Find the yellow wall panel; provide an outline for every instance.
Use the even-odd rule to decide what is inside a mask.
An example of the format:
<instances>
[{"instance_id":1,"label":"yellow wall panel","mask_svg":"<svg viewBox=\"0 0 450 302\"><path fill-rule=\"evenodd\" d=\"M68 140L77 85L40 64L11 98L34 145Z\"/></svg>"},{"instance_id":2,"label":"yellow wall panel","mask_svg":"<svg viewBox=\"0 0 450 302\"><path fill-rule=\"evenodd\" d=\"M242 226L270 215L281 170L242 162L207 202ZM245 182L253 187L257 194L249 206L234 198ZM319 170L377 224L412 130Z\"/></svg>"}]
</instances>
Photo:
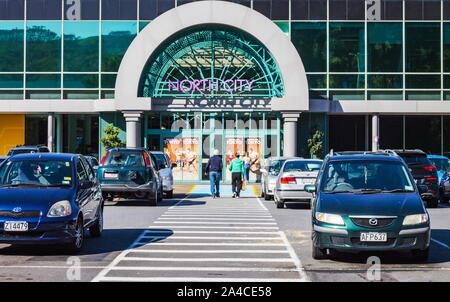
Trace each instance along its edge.
<instances>
[{"instance_id":1,"label":"yellow wall panel","mask_svg":"<svg viewBox=\"0 0 450 302\"><path fill-rule=\"evenodd\" d=\"M5 114L0 116L0 156L5 156L9 150L17 145L24 144L25 140L25 115L21 114Z\"/></svg>"}]
</instances>

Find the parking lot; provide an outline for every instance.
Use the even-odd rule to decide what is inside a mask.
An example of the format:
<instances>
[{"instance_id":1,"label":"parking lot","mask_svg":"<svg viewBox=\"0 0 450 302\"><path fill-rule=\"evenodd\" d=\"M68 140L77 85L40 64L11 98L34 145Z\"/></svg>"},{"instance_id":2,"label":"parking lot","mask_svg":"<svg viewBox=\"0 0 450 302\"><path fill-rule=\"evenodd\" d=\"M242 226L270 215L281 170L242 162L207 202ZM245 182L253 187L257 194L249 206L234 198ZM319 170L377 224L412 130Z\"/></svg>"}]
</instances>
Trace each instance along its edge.
<instances>
[{"instance_id":1,"label":"parking lot","mask_svg":"<svg viewBox=\"0 0 450 302\"><path fill-rule=\"evenodd\" d=\"M272 201L264 201L257 197L259 187L250 186L240 199L232 199L228 185L223 187L222 199L213 199L207 195L208 185L177 185L173 199L166 199L156 207L150 207L137 200L116 200L108 203L105 208L105 229L102 238L87 238L83 251L76 257L62 253L53 247L14 247L3 244L0 249L0 281L222 281L332 281L369 281L367 271L372 266L366 263L368 256L381 256L381 281L450 281L450 233L448 226L450 207L441 205L435 209L429 209L432 228L432 240L430 257L428 263L414 263L408 254L377 254L343 255L327 260L313 260L311 256L310 208L303 204L287 204L286 209L277 209Z\"/></svg>"}]
</instances>

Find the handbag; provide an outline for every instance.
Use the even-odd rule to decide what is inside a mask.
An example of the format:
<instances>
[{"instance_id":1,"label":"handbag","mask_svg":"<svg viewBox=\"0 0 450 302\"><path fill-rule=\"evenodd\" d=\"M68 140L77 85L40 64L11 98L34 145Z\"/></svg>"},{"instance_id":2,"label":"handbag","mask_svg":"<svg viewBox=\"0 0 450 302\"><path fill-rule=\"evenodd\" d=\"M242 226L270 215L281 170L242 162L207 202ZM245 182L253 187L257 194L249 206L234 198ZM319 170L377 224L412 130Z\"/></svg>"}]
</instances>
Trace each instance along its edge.
<instances>
[{"instance_id":1,"label":"handbag","mask_svg":"<svg viewBox=\"0 0 450 302\"><path fill-rule=\"evenodd\" d=\"M244 180L242 183L242 187L241 190L244 191L247 189L247 181Z\"/></svg>"}]
</instances>

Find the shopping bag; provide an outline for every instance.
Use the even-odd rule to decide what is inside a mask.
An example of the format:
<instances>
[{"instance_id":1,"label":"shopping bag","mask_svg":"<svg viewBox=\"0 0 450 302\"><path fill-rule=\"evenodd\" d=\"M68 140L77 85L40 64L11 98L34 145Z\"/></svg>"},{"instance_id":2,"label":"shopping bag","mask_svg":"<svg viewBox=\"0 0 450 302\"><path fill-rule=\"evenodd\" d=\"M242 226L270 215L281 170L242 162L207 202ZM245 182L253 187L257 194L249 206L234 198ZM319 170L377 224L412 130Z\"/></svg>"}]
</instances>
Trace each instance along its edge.
<instances>
[{"instance_id":1,"label":"shopping bag","mask_svg":"<svg viewBox=\"0 0 450 302\"><path fill-rule=\"evenodd\" d=\"M241 190L244 191L247 189L247 181L243 181L242 183L242 187Z\"/></svg>"}]
</instances>

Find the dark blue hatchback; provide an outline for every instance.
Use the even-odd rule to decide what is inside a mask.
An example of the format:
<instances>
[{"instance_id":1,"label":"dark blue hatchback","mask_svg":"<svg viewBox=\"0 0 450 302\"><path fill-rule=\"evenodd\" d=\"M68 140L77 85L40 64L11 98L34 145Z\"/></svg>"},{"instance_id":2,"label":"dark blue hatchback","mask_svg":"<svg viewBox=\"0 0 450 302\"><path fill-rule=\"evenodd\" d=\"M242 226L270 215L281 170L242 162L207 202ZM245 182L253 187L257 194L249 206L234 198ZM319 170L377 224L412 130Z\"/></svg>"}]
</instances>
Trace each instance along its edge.
<instances>
[{"instance_id":1,"label":"dark blue hatchback","mask_svg":"<svg viewBox=\"0 0 450 302\"><path fill-rule=\"evenodd\" d=\"M86 159L82 155L70 154L42 153L16 155L9 158L0 167L0 243L19 244L62 244L68 251L78 252L82 249L85 236L85 229L89 229L91 236L96 237L101 235L103 228L103 201L101 191L93 169Z\"/></svg>"}]
</instances>

